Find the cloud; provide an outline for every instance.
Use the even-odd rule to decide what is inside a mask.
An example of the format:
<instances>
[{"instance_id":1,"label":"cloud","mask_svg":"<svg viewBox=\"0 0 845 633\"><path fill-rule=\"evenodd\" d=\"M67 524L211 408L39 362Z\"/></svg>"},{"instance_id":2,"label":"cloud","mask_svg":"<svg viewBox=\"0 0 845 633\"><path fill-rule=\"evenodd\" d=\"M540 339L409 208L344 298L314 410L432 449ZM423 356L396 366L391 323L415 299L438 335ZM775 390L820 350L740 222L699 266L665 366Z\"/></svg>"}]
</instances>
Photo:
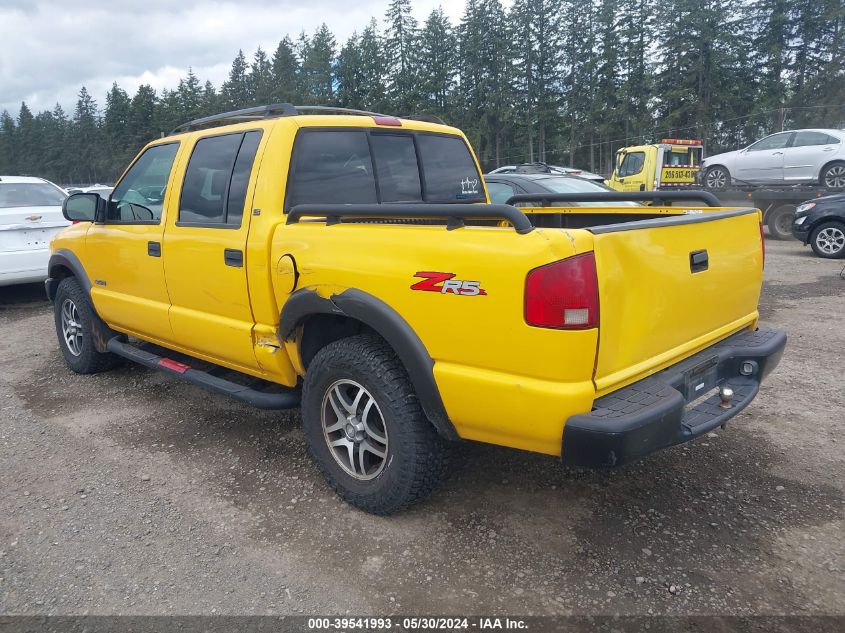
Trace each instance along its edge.
<instances>
[{"instance_id":1,"label":"cloud","mask_svg":"<svg viewBox=\"0 0 845 633\"><path fill-rule=\"evenodd\" d=\"M354 30L362 30L373 16L382 24L388 0L320 0L313 2L266 0L113 0L106 2L81 2L70 0L0 1L0 111L7 109L16 116L23 100L34 111L50 109L58 102L71 113L80 87L84 85L101 106L107 91L115 80L131 94L144 82L157 89L174 88L190 66L202 81L211 80L218 88L227 75L229 66L240 48L249 58L259 45L271 55L280 39L289 33L293 39L303 30L311 34L324 21L342 44ZM421 21L441 3L455 24L463 11L463 2L432 0L414 0L414 15Z\"/></svg>"}]
</instances>

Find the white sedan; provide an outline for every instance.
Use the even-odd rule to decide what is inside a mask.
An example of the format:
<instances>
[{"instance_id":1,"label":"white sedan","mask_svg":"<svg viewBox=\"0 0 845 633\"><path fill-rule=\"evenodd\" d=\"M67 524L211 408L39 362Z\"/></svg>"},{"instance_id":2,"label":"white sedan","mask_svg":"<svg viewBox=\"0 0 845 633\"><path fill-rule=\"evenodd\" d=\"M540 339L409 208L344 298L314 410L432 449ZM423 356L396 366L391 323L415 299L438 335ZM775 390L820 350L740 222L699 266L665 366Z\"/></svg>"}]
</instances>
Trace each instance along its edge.
<instances>
[{"instance_id":1,"label":"white sedan","mask_svg":"<svg viewBox=\"0 0 845 633\"><path fill-rule=\"evenodd\" d=\"M0 176L0 286L42 281L47 278L50 241L57 232L70 224L62 215L62 204L67 195L65 191L56 185L41 178L29 177Z\"/></svg>"},{"instance_id":2,"label":"white sedan","mask_svg":"<svg viewBox=\"0 0 845 633\"><path fill-rule=\"evenodd\" d=\"M702 161L701 170L704 185L709 189L722 190L733 184L740 185L816 183L831 191L845 191L845 131L832 129L803 129L777 133L766 137L743 149L711 156Z\"/></svg>"}]
</instances>

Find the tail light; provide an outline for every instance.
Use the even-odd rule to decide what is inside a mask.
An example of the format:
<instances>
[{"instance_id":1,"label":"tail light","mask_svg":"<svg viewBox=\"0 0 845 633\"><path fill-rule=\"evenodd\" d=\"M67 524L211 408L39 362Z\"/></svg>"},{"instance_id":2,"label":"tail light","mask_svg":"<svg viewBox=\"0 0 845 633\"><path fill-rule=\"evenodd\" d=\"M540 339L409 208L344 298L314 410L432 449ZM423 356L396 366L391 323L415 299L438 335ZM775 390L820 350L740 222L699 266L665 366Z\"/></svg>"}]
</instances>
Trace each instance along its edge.
<instances>
[{"instance_id":1,"label":"tail light","mask_svg":"<svg viewBox=\"0 0 845 633\"><path fill-rule=\"evenodd\" d=\"M763 268L765 268L766 249L765 244L765 236L762 221L759 226L760 231L761 247L763 263Z\"/></svg>"},{"instance_id":2,"label":"tail light","mask_svg":"<svg viewBox=\"0 0 845 633\"><path fill-rule=\"evenodd\" d=\"M525 290L525 321L532 326L559 329L587 329L597 327L599 322L599 311L598 288L595 260L593 252L589 252L533 269L528 273Z\"/></svg>"}]
</instances>

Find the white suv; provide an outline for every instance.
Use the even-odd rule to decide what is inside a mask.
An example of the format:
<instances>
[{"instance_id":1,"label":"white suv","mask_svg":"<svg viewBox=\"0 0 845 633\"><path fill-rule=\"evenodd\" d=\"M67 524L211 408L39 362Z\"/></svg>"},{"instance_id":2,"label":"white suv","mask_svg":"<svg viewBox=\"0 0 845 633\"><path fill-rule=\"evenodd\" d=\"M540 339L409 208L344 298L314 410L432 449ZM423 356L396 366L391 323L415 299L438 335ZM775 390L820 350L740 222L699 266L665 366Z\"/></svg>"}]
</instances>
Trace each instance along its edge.
<instances>
[{"instance_id":1,"label":"white suv","mask_svg":"<svg viewBox=\"0 0 845 633\"><path fill-rule=\"evenodd\" d=\"M54 235L62 228L70 224L62 215L62 204L67 195L65 191L53 183L40 178L30 177L0 176L0 286L46 280L49 255L49 244Z\"/></svg>"}]
</instances>

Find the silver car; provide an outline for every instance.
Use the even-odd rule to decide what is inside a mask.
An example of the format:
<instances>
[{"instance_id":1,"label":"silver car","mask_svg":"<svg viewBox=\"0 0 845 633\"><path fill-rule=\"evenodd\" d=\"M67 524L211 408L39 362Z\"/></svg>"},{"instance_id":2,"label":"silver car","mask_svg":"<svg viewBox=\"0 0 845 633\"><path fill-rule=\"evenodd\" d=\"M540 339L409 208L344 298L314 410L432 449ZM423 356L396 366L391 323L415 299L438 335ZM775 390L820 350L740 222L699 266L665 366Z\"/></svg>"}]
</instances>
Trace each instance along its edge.
<instances>
[{"instance_id":1,"label":"silver car","mask_svg":"<svg viewBox=\"0 0 845 633\"><path fill-rule=\"evenodd\" d=\"M723 190L734 184L782 184L817 183L831 191L845 191L845 131L830 129L803 129L777 133L766 137L743 149L711 156L702 161L703 182L708 189Z\"/></svg>"}]
</instances>

